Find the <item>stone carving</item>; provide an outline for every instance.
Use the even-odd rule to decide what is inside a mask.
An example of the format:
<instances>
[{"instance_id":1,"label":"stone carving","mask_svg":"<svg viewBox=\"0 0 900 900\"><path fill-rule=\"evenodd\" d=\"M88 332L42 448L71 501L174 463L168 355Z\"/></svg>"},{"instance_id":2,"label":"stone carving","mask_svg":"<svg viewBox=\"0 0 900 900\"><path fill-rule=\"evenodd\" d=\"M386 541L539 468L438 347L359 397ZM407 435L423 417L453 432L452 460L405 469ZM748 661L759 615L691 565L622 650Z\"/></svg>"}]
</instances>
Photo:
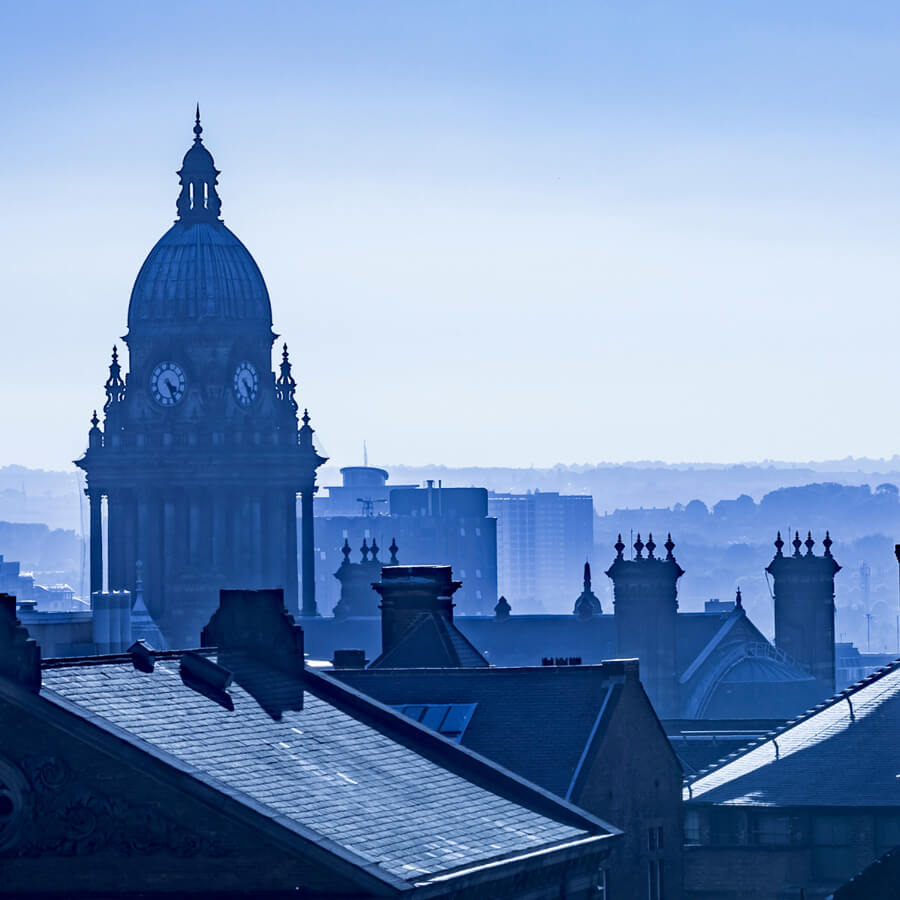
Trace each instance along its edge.
<instances>
[{"instance_id":1,"label":"stone carving","mask_svg":"<svg viewBox=\"0 0 900 900\"><path fill-rule=\"evenodd\" d=\"M24 824L28 815L28 784L22 772L10 762L0 757L0 855L8 847L14 846L20 838Z\"/></svg>"},{"instance_id":2,"label":"stone carving","mask_svg":"<svg viewBox=\"0 0 900 900\"><path fill-rule=\"evenodd\" d=\"M125 856L167 853L182 857L206 856L213 857L224 856L227 851L219 842L201 837L163 815L153 806L146 804L135 805L117 797L111 797L80 782L66 761L56 756L25 758L18 767L0 757L0 856L79 856L111 850Z\"/></svg>"}]
</instances>

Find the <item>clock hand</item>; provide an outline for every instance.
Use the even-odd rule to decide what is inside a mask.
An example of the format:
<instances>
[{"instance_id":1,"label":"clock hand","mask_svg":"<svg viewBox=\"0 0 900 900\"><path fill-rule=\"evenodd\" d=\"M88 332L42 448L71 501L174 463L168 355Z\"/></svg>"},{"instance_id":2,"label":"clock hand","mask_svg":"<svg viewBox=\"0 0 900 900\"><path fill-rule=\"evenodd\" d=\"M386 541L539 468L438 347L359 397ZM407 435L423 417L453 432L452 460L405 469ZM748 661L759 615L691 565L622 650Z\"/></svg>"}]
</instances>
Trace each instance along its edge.
<instances>
[{"instance_id":1,"label":"clock hand","mask_svg":"<svg viewBox=\"0 0 900 900\"><path fill-rule=\"evenodd\" d=\"M174 398L175 392L177 386L167 378L164 381L164 385L168 390L170 398Z\"/></svg>"}]
</instances>

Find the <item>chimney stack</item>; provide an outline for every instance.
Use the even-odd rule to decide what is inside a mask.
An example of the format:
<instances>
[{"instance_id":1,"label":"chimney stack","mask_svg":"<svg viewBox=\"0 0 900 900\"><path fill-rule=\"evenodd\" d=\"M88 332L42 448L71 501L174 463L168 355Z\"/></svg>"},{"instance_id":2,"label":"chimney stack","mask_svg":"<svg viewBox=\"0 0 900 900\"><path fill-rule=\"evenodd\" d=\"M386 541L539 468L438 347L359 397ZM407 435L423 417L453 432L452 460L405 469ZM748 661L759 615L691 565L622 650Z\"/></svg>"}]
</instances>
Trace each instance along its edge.
<instances>
[{"instance_id":1,"label":"chimney stack","mask_svg":"<svg viewBox=\"0 0 900 900\"><path fill-rule=\"evenodd\" d=\"M383 566L381 572L381 581L372 585L381 597L382 633L382 654L391 650L412 622L421 614L431 614L443 616L452 624L454 604L451 597L463 582L452 580L452 567L445 565L419 565L415 566Z\"/></svg>"},{"instance_id":2,"label":"chimney stack","mask_svg":"<svg viewBox=\"0 0 900 900\"><path fill-rule=\"evenodd\" d=\"M815 542L809 532L806 541L802 542L797 531L792 542L793 552L790 556L783 555L784 542L779 531L775 542L776 554L766 571L773 576L774 588L775 643L778 648L806 668L833 692L835 688L834 607L834 577L841 568L832 557L830 534L826 531L823 556L817 556L812 552ZM805 554L800 548L806 546Z\"/></svg>"}]
</instances>

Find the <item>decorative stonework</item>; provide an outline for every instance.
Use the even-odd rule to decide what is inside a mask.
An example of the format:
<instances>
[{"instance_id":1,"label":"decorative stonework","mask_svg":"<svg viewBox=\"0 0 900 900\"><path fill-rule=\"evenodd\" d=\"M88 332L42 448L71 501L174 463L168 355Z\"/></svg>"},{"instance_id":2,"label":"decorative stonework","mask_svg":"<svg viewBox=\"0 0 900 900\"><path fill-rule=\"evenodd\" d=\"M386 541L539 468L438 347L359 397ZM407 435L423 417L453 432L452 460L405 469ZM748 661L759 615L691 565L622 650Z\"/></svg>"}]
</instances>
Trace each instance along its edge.
<instances>
[{"instance_id":1,"label":"decorative stonework","mask_svg":"<svg viewBox=\"0 0 900 900\"><path fill-rule=\"evenodd\" d=\"M0 758L0 857L81 856L103 851L112 851L124 856L135 855L170 854L181 857L207 856L218 857L227 853L218 842L205 839L169 819L149 804L132 804L120 798L113 798L81 782L64 759L57 756L27 757L19 766Z\"/></svg>"}]
</instances>

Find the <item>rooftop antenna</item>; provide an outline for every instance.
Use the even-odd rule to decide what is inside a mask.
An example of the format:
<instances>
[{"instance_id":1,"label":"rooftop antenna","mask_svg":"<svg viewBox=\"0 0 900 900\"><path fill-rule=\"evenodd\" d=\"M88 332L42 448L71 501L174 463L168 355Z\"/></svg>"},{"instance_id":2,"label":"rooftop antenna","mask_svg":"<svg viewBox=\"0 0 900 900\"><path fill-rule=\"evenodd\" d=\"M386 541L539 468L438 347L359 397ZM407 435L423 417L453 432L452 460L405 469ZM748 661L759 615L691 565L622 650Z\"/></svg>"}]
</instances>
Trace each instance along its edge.
<instances>
[{"instance_id":1,"label":"rooftop antenna","mask_svg":"<svg viewBox=\"0 0 900 900\"><path fill-rule=\"evenodd\" d=\"M364 467L368 467L368 462L367 447L366 442L364 439Z\"/></svg>"}]
</instances>

